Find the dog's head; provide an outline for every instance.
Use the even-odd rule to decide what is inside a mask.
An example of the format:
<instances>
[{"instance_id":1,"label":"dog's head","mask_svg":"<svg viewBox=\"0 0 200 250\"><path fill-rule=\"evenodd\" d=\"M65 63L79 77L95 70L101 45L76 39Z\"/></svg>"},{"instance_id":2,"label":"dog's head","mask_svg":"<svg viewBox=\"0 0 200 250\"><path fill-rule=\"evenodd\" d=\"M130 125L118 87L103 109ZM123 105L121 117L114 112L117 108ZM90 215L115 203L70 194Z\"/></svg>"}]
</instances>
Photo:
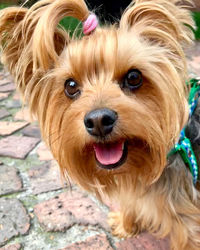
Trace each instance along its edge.
<instances>
[{"instance_id":1,"label":"dog's head","mask_svg":"<svg viewBox=\"0 0 200 250\"><path fill-rule=\"evenodd\" d=\"M50 147L64 174L68 174L77 182L85 188L94 191L98 188L102 188L108 192L122 182L127 186L140 181L143 185L151 183L160 177L166 162L166 155L175 142L188 117L187 103L185 91L186 70L183 49L186 44L191 41L192 33L189 27L193 25L192 20L188 12L179 6L174 6L177 1L159 0L137 0L124 13L118 25L99 27L91 34L78 39L74 37L70 38L67 32L60 29L57 24L64 16L73 16L83 21L88 17L89 12L83 0L63 0L47 1L43 0L30 9L9 8L1 13L0 22L0 38L3 49L3 61L14 76L18 86L28 102L31 110L38 118L44 139Z\"/></svg>"}]
</instances>

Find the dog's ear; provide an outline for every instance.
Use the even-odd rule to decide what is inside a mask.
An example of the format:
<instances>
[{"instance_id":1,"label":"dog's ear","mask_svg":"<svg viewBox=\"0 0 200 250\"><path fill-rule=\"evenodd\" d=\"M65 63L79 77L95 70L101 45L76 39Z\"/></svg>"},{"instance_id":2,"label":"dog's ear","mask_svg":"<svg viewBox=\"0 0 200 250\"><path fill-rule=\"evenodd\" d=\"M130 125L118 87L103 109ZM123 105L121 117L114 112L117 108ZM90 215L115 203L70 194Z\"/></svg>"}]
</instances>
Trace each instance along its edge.
<instances>
[{"instance_id":1,"label":"dog's ear","mask_svg":"<svg viewBox=\"0 0 200 250\"><path fill-rule=\"evenodd\" d=\"M191 16L189 12L181 5L179 0L135 0L127 9L123 15L121 19L120 25L120 29L130 30L140 35L146 40L160 45L166 47L170 48L173 53L181 53L180 49L184 48L187 44L191 42L193 38L193 33L191 28L194 24ZM191 3L191 0L187 0L188 3Z\"/></svg>"},{"instance_id":2,"label":"dog's ear","mask_svg":"<svg viewBox=\"0 0 200 250\"><path fill-rule=\"evenodd\" d=\"M46 6L45 10L40 17L36 26L33 36L33 48L34 62L39 64L37 65L45 69L49 68L49 62L53 61L56 62L60 53L62 50L63 46L69 42L69 37L67 33L58 28L59 21L63 18L70 16L76 18L81 21L85 21L89 14L89 12L85 3L83 0L58 0L53 2L48 6ZM42 4L42 0L40 4Z\"/></svg>"},{"instance_id":3,"label":"dog's ear","mask_svg":"<svg viewBox=\"0 0 200 250\"><path fill-rule=\"evenodd\" d=\"M0 11L0 44L2 51L2 61L8 68L11 73L16 79L19 89L24 92L26 85L31 79L34 74L39 71L44 75L45 72L54 67L58 60L61 53L70 40L68 33L59 27L59 23L62 18L69 16L79 19L81 21L85 20L88 16L89 12L85 3L83 0L42 0L32 6L29 10L25 8L10 7Z\"/></svg>"},{"instance_id":4,"label":"dog's ear","mask_svg":"<svg viewBox=\"0 0 200 250\"><path fill-rule=\"evenodd\" d=\"M10 70L12 70L15 64L16 65L17 63L19 58L22 51L22 35L21 24L27 12L27 9L23 8L9 7L11 8L7 8L0 11L0 47L2 55L1 56L1 61L6 65L7 65Z\"/></svg>"}]
</instances>

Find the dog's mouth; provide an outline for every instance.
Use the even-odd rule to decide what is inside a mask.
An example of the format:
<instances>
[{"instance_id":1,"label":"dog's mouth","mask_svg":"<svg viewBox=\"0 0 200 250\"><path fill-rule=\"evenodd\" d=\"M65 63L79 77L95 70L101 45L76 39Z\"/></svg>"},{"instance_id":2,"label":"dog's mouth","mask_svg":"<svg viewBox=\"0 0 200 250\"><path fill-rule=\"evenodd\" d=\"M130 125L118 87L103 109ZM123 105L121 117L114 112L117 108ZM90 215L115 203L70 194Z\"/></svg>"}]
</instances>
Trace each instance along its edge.
<instances>
[{"instance_id":1,"label":"dog's mouth","mask_svg":"<svg viewBox=\"0 0 200 250\"><path fill-rule=\"evenodd\" d=\"M94 143L93 146L95 154L96 161L99 167L110 170L111 169L115 169L121 166L126 160L128 152L128 149L126 141L118 141L120 142L108 143Z\"/></svg>"}]
</instances>

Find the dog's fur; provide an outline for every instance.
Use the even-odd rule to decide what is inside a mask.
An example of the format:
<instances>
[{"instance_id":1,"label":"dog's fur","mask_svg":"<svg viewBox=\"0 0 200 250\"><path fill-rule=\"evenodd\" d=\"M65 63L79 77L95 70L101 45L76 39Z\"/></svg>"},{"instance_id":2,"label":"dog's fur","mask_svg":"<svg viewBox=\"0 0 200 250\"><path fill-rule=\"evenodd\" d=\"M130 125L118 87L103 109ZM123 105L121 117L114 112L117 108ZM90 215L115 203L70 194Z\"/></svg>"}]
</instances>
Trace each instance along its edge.
<instances>
[{"instance_id":1,"label":"dog's fur","mask_svg":"<svg viewBox=\"0 0 200 250\"><path fill-rule=\"evenodd\" d=\"M193 184L192 177L179 155L175 155L167 159L167 154L177 141L181 130L186 125L188 118L187 91L185 84L187 77L186 61L183 50L192 41L193 35L189 26L193 26L193 21L188 11L177 4L178 0L136 0L134 4L130 5L122 16L118 26L114 25L99 27L90 35L78 39L74 37L70 38L67 32L58 27L59 21L66 16L72 16L83 22L88 16L89 12L84 0L42 0L29 9L15 7L6 9L0 12L0 43L2 47L2 61L14 77L18 88L29 105L31 113L37 116L44 140L49 146L64 176L69 176L77 183L85 189L96 194L99 199L106 195L120 204L120 212L111 213L109 221L115 235L122 237L128 237L145 229L161 238L170 235L172 249L200 249L200 194ZM93 142L114 142L122 139L128 141L128 156L126 161L120 168L109 171L98 167L95 159L93 147ZM105 107L114 110L118 113L118 120L111 134L105 138L97 139L89 135L86 130L83 121L86 114L92 110ZM140 69L143 76L143 85L133 92L121 90L120 85L125 74L132 68ZM65 81L70 78L75 79L80 85L81 95L73 100L67 97L64 92ZM190 126L199 128L199 107L188 125L188 134L190 134ZM193 145L198 152L198 133L193 134Z\"/></svg>"}]
</instances>

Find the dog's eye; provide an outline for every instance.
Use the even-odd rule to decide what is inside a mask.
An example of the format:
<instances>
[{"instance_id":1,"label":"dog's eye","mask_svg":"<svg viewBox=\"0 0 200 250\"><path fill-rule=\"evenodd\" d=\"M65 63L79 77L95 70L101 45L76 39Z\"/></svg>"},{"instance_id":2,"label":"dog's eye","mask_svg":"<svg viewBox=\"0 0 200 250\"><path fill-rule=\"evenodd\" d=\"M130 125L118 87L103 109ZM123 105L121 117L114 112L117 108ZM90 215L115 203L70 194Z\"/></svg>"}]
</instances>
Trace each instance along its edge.
<instances>
[{"instance_id":1,"label":"dog's eye","mask_svg":"<svg viewBox=\"0 0 200 250\"><path fill-rule=\"evenodd\" d=\"M65 86L65 92L66 96L67 96L72 99L76 97L80 94L80 91L78 83L72 79L68 79L67 81L66 79Z\"/></svg>"},{"instance_id":2,"label":"dog's eye","mask_svg":"<svg viewBox=\"0 0 200 250\"><path fill-rule=\"evenodd\" d=\"M142 85L143 77L142 79L142 74L139 70L135 69L131 69L133 70L129 70L127 74L125 76L123 81L122 88L128 88L130 90L134 90L138 88Z\"/></svg>"}]
</instances>

